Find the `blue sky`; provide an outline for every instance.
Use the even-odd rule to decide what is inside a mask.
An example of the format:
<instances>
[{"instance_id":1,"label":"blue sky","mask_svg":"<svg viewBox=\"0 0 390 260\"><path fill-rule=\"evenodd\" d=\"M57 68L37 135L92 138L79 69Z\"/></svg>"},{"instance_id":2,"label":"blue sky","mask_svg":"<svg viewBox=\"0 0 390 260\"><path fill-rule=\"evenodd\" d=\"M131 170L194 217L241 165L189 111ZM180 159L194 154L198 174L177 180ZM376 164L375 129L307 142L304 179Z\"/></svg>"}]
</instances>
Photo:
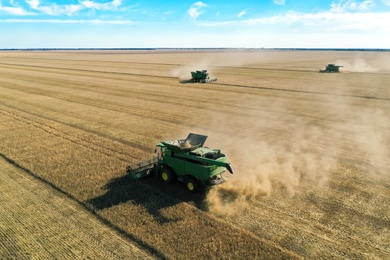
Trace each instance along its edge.
<instances>
[{"instance_id":1,"label":"blue sky","mask_svg":"<svg viewBox=\"0 0 390 260\"><path fill-rule=\"evenodd\" d=\"M164 47L178 48L194 47L279 48L390 48L390 0L327 0L323 1L301 0L270 0L248 1L229 0L221 1L171 1L101 0L62 0L58 1L44 0L0 0L0 48L121 48Z\"/></svg>"}]
</instances>

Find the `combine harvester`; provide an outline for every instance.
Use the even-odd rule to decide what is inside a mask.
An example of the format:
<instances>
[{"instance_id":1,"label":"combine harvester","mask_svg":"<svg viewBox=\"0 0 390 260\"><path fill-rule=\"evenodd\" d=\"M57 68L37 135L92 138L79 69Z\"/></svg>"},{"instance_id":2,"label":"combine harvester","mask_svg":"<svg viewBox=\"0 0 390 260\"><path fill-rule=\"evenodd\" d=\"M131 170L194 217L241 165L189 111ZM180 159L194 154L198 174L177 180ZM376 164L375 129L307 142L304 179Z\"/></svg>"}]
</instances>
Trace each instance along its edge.
<instances>
[{"instance_id":1,"label":"combine harvester","mask_svg":"<svg viewBox=\"0 0 390 260\"><path fill-rule=\"evenodd\" d=\"M199 71L191 72L192 80L192 82L208 83L209 82L217 81L217 79L216 78L210 79L209 75L207 71L208 70L201 70L203 71Z\"/></svg>"},{"instance_id":2,"label":"combine harvester","mask_svg":"<svg viewBox=\"0 0 390 260\"><path fill-rule=\"evenodd\" d=\"M156 151L156 156L146 161L129 166L127 166L126 171L131 180L138 180L153 175L158 177L163 183L170 183L177 180L185 183L187 189L191 192L196 192L200 187L200 185L212 186L220 184L224 181L221 174L227 170L233 175L233 171L225 155L218 149L212 149L203 146L208 136L190 133L187 138L183 140L165 141L157 144Z\"/></svg>"},{"instance_id":3,"label":"combine harvester","mask_svg":"<svg viewBox=\"0 0 390 260\"><path fill-rule=\"evenodd\" d=\"M338 73L340 72L339 68L344 66L340 66L333 64L328 64L325 69L326 70L320 70L321 73L329 73L334 72Z\"/></svg>"}]
</instances>

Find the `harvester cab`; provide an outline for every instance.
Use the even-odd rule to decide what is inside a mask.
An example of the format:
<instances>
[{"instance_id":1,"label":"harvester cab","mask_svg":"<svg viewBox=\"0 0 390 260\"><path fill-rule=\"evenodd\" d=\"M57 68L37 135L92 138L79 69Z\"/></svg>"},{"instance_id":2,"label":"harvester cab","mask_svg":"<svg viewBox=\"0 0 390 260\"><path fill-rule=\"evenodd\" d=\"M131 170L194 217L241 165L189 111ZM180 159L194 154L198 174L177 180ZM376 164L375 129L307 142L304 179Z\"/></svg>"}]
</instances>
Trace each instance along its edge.
<instances>
[{"instance_id":1,"label":"harvester cab","mask_svg":"<svg viewBox=\"0 0 390 260\"><path fill-rule=\"evenodd\" d=\"M146 161L133 165L127 167L126 171L131 180L137 180L152 175L156 175L163 183L170 183L177 180L185 183L187 189L192 192L197 191L201 185L212 186L220 184L224 182L222 175L226 170L233 174L233 170L227 160L226 155L222 153L220 149L211 149L204 146L207 136L190 133L186 139L160 142L157 146L156 156Z\"/></svg>"},{"instance_id":2,"label":"harvester cab","mask_svg":"<svg viewBox=\"0 0 390 260\"><path fill-rule=\"evenodd\" d=\"M200 71L198 70L194 72L191 72L192 80L194 82L206 83L209 82L217 81L217 79L215 78L212 79L210 78L208 73L207 70L202 70Z\"/></svg>"},{"instance_id":3,"label":"harvester cab","mask_svg":"<svg viewBox=\"0 0 390 260\"><path fill-rule=\"evenodd\" d=\"M321 70L319 71L323 73L326 72L334 72L338 73L340 72L339 68L344 66L341 66L333 64L328 64L325 69L326 70Z\"/></svg>"}]
</instances>

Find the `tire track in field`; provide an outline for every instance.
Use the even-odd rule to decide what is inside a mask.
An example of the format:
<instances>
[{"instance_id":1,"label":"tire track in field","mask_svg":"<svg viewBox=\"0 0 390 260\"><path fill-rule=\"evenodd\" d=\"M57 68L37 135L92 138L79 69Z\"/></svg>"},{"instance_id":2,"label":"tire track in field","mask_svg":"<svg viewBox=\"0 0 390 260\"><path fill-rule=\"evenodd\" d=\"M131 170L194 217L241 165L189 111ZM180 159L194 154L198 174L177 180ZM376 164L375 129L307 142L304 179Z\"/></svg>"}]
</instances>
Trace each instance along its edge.
<instances>
[{"instance_id":1,"label":"tire track in field","mask_svg":"<svg viewBox=\"0 0 390 260\"><path fill-rule=\"evenodd\" d=\"M116 106L112 103L98 99L94 101L91 99L87 100L75 95L67 93L67 94L50 90L44 90L38 87L20 85L13 82L12 86L1 86L1 87L33 94L46 96L70 102L88 105L99 108L104 108L118 112L125 112L132 115L144 118L144 114L138 112L134 109ZM129 96L129 93L133 93L136 95L143 95L142 99L146 101L157 102L164 98L164 104L178 105L178 101L172 100L171 96L158 93L148 93L132 90L131 91L114 88L85 84L83 81L83 86L88 86L86 89L79 86L73 88L73 85L77 85L78 81L72 81L68 80L69 83L76 83L71 85L65 85L63 81L59 84L57 80L53 80L49 85L46 77L41 83L47 85L61 87L62 89L77 90L90 91L93 89L92 93L96 93L119 97ZM177 124L182 122L182 116L180 120L167 117L161 117L161 114L157 115L153 109L148 116L153 119L160 122ZM24 79L26 83L37 82L36 77L31 77L31 81ZM190 99L180 101L183 103L190 101ZM96 89L100 89L102 91L96 91ZM15 74L16 76L20 76L20 74ZM151 96L146 98L145 95Z\"/></svg>"},{"instance_id":2,"label":"tire track in field","mask_svg":"<svg viewBox=\"0 0 390 260\"><path fill-rule=\"evenodd\" d=\"M29 60L33 60L52 61L50 60L57 61L63 61L61 62L68 61L75 61L80 62L78 61L89 63L96 63L94 62L101 64L102 62L103 61L97 60L78 59L74 59L74 57L71 58L73 59L69 59L63 58L64 59L57 58L53 58L33 57L26 57L20 58L16 57L12 57L12 60L21 59L22 61ZM122 65L125 64L133 64L152 65L157 65L178 66L184 66L187 64L169 63L154 63L156 62L150 63L146 62L126 61L116 61L109 60L104 62L108 62Z\"/></svg>"},{"instance_id":3,"label":"tire track in field","mask_svg":"<svg viewBox=\"0 0 390 260\"><path fill-rule=\"evenodd\" d=\"M117 159L124 162L128 162L130 157L131 158L138 160L139 158L131 153L125 153L112 148L104 146L99 143L92 141L96 139L88 140L84 139L79 136L71 135L68 133L50 125L42 122L39 122L30 117L28 118L20 114L16 114L2 109L0 113L5 116L10 117L24 124L30 125L43 131L49 134L66 140L70 142L83 147ZM40 118L44 119L64 125L96 135L102 138L107 139L118 142L122 144L131 146L131 143L124 140L118 138L114 138L105 134L95 131L91 130L87 130L82 127L78 126L74 126L71 124L63 123L58 120L38 114L31 112L18 109L8 105L2 104L2 106L11 109L21 112ZM135 147L138 149L140 147Z\"/></svg>"},{"instance_id":4,"label":"tire track in field","mask_svg":"<svg viewBox=\"0 0 390 260\"><path fill-rule=\"evenodd\" d=\"M127 109L123 106L119 107L112 103L109 106L109 102L98 100L95 101L83 99L77 96L65 95L60 92L45 90L44 96L47 96L64 100L70 102L75 102L88 105L110 109L114 111L121 112L125 111L130 114L143 117L143 114L136 113L134 109ZM127 91L107 86L90 85L83 82L83 85L88 86L85 88L80 86L77 81L66 80L70 84L65 84L62 80L60 85L57 80L53 79L50 85L56 86L72 90L81 90L89 91L94 90L93 92L121 97L130 93ZM158 93L148 93L132 90L131 93L135 93L137 95L143 95L143 100L154 102L157 102L162 100L167 104L188 106L189 103L197 102L197 105L192 105L193 108L200 108L204 109L204 100L197 101L189 98L182 97L178 100L171 101L171 96ZM225 112L227 108L231 111L229 112L241 116L247 116L250 111L258 113L259 109L254 109L249 107L245 107L245 113L241 112L242 108L242 104L234 106L241 109L231 109L233 105L213 100L213 111ZM43 89L31 86L27 88L14 83L13 83L12 87L8 86L2 86L11 89L17 89L27 93L42 94ZM323 118L323 117L319 118L315 116L311 116L307 114L303 114L299 115L295 114L290 116L296 117L309 118L313 121L325 121L334 122L335 116ZM174 119L161 117L161 114L158 115L152 111L149 115L149 117L159 121L170 123L181 123L182 120L178 121ZM43 84L48 84L47 78L42 77L43 81L37 81L35 77L31 77L31 82L40 82ZM265 108L260 111L262 112L271 113L279 116L283 112L271 111ZM198 88L207 91L211 89L208 87L200 87ZM298 113L298 110L294 108L294 113ZM20 74L13 74L16 76L20 76ZM341 120L346 118L338 117ZM221 91L218 87L216 91ZM145 97L145 95L149 95L151 97ZM77 87L73 87L73 85L77 85ZM101 91L97 91L98 88ZM216 107L215 104L219 104Z\"/></svg>"},{"instance_id":5,"label":"tire track in field","mask_svg":"<svg viewBox=\"0 0 390 260\"><path fill-rule=\"evenodd\" d=\"M150 152L148 147L142 145L138 143L128 141L118 138L81 126L70 123L67 123L60 120L30 111L24 110L19 109L14 106L6 105L13 109L17 110L42 118L75 128L112 140L117 141L120 143L139 149L145 152ZM100 102L96 101L96 102L81 101L79 102L77 97L75 98L62 98L55 95L46 95L52 97L71 102L74 102L82 104L90 105L94 107L99 107L108 109L112 111L122 112L128 110L121 109L117 106L113 106L103 105L101 104L105 104L108 102ZM273 130L272 133L264 133L263 135L268 137L282 136ZM321 146L323 151L327 150L325 145L317 144L318 150ZM128 156L137 159L137 158L130 154L126 156ZM361 159L367 163L369 163L366 159ZM79 117L80 120L85 120L83 117ZM280 141L281 137L276 138ZM289 141L289 139L285 139L285 141ZM333 155L337 157L337 154ZM130 132L132 130L127 130Z\"/></svg>"},{"instance_id":6,"label":"tire track in field","mask_svg":"<svg viewBox=\"0 0 390 260\"><path fill-rule=\"evenodd\" d=\"M213 85L218 85L223 86L243 88L250 89L255 89L272 91L297 93L308 94L324 95L332 97L338 96L339 97L346 97L363 99L376 100L380 100L389 101L390 98L384 98L371 96L367 96L346 94L332 94L324 92L307 91L303 90L285 89L271 87L267 87L244 85L237 84L219 83L213 83ZM157 75L144 74L138 73L104 71L96 70L78 69L62 67L54 67L34 65L23 65L8 63L1 63L3 65L9 65L19 67L31 67L47 69L56 70L80 71L87 72L92 72L102 74L130 75L146 77L159 78L177 79L177 77ZM284 71L293 71L302 72L302 70L273 69L269 69L267 70ZM232 89L228 90L224 89L223 91L228 91L232 92ZM307 70L303 72L308 72Z\"/></svg>"},{"instance_id":7,"label":"tire track in field","mask_svg":"<svg viewBox=\"0 0 390 260\"><path fill-rule=\"evenodd\" d=\"M145 152L149 152L149 148L136 143L124 140L93 130L84 127L69 123L64 122L60 120L30 111L25 110L9 105L5 105L10 108L29 114L55 122L75 128L106 138L112 140L117 141L123 144L131 146L141 150ZM64 100L71 102L76 102L81 104L85 104L93 106L97 106L102 108L111 109L107 106L102 106L99 104L104 104L107 102L78 102L77 99L73 99L64 98L66 99L58 98ZM280 134L273 130L272 133L265 132L261 135L269 137L275 137L275 135L280 142L281 139ZM118 107L110 110L120 112L127 111ZM323 151L326 151L326 147L324 145L316 144L319 149L321 145ZM80 120L85 120L83 117L79 117ZM290 141L288 138L283 141ZM130 132L132 130L127 130ZM134 157L130 155L130 157Z\"/></svg>"},{"instance_id":8,"label":"tire track in field","mask_svg":"<svg viewBox=\"0 0 390 260\"><path fill-rule=\"evenodd\" d=\"M262 203L251 201L246 208L240 208L240 215L228 218L228 221L239 227L247 230L260 237L264 237L264 234L272 234L271 237L265 236L265 238L275 241L275 237L279 239L276 242L285 248L294 252L304 257L322 256L335 257L360 258L381 259L390 253L389 248L384 245L373 244L372 241L357 237L353 234L349 234L333 226L324 225L314 218L303 217L293 212L287 212L284 208L279 208L274 204ZM257 223L264 223L260 228ZM317 254L313 254L313 250L316 250ZM313 246L319 248L314 249Z\"/></svg>"},{"instance_id":9,"label":"tire track in field","mask_svg":"<svg viewBox=\"0 0 390 260\"><path fill-rule=\"evenodd\" d=\"M139 118L140 120L145 118L145 114L137 111L130 108L126 108L122 106L118 106L113 103L98 99L96 100L91 100L76 96L73 96L69 94L45 93L44 95L40 93L38 88L37 92L30 90L34 87L29 88L21 87L14 87L17 85L13 85L13 87L7 87L11 90L17 90L25 93L41 95L64 101L71 103L89 106L97 109L101 108L110 111L129 114ZM144 152L150 152L150 147L138 142L135 142L121 139L108 134L103 133L78 124L70 123L58 119L30 111L32 110L21 109L14 105L10 105L11 102L8 102L8 106L16 110L35 115L35 116L45 118L52 121L98 135L102 137L108 138L133 147L143 151ZM181 116L181 120L168 118L161 118L161 113L157 113L154 111L148 114L147 118L151 120L159 121L158 125L163 125L171 127L174 125L182 124L184 118L191 119L191 116ZM124 130L102 122L98 122L101 125L129 133L133 133L137 135L141 135L137 131L132 129L131 127ZM88 120L81 116L74 114L69 115L65 113L56 112L76 119L85 122L90 122ZM40 107L45 110L48 108L43 104L32 103L34 107ZM18 103L18 99L12 96L8 96L7 101L13 100ZM144 134L145 138L150 136ZM96 121L90 121L94 123Z\"/></svg>"},{"instance_id":10,"label":"tire track in field","mask_svg":"<svg viewBox=\"0 0 390 260\"><path fill-rule=\"evenodd\" d=\"M33 67L34 68L40 68L48 70L72 71L76 71L89 72L97 73L105 75L107 74L118 75L130 75L148 77L156 78L160 78L177 79L176 77L170 76L154 75L138 73L123 72L119 72L102 70L98 70L84 69L79 68L59 67L42 66L38 65L25 65L8 63L0 62L0 65L7 65L6 69L7 67L8 69L10 65L13 66L18 67L29 68Z\"/></svg>"},{"instance_id":11,"label":"tire track in field","mask_svg":"<svg viewBox=\"0 0 390 260\"><path fill-rule=\"evenodd\" d=\"M27 66L23 66L23 68L19 71L38 72L38 74L34 75L33 79L42 78L48 78L44 76L40 76L40 73L59 75L63 76L64 75L86 77L86 76L91 77L91 74L97 75L101 78L105 80L109 79L116 80L127 81L128 83L139 82L147 82L158 85L161 83L161 79L153 79L154 81L149 80L145 80L145 77L140 77L136 74L117 72L104 71L106 73L102 75L101 71L93 70L74 69L69 68L57 69L49 67L45 68L30 68ZM20 77L20 73L15 73L12 67L3 67L10 70L3 76L14 75ZM69 82L74 82L68 77L67 79L63 80ZM59 81L55 79L54 81L57 85ZM27 75L23 74L24 79ZM159 76L155 76L156 78L161 77ZM93 87L96 85L89 85ZM15 67L19 69L19 66ZM107 75L111 73L113 75ZM110 86L104 86L109 87Z\"/></svg>"},{"instance_id":12,"label":"tire track in field","mask_svg":"<svg viewBox=\"0 0 390 260\"><path fill-rule=\"evenodd\" d=\"M367 182L358 181L359 176L354 176L344 180L336 172L337 176L333 177L331 182L324 187L311 186L308 192L306 187L301 189L306 191L294 198L279 197L275 198L251 198L243 205L237 205L241 207L231 216L227 216L228 220L244 229L250 230L261 237L265 234L271 234L265 238L272 240L285 236L291 236L289 240L281 240L280 244L286 248L307 257L314 256L310 250L310 245L319 244L322 248L317 253L323 256L358 258L383 259L390 254L390 247L388 243L390 236L385 234L387 229L390 225L390 219L384 214L378 214L371 210L378 208L386 212L389 207L383 207L382 203L389 200L388 194L381 196L386 189L385 185L380 186L374 181L367 186ZM286 211L285 203L294 204L296 208ZM345 187L342 183L346 181L357 182L357 185L351 184ZM265 223L265 226L258 227L252 223ZM356 200L366 193L364 200ZM374 194L373 190L378 191L379 196ZM355 190L355 186L359 186L359 190ZM331 194L325 197L321 194ZM305 251L309 249L309 254Z\"/></svg>"},{"instance_id":13,"label":"tire track in field","mask_svg":"<svg viewBox=\"0 0 390 260\"><path fill-rule=\"evenodd\" d=\"M137 259L155 259L162 255L153 248L144 243L109 226L104 220L88 211L85 207L69 195L59 190L52 185L21 166L11 159L0 153L0 185L1 189L0 198L1 205L0 210L0 258L9 259L14 258L47 259L51 258L72 259L76 258L103 259L122 259L126 258Z\"/></svg>"},{"instance_id":14,"label":"tire track in field","mask_svg":"<svg viewBox=\"0 0 390 260\"><path fill-rule=\"evenodd\" d=\"M286 89L277 88L271 87L251 86L245 85L232 84L222 83L218 83L218 85L225 86L243 88L259 89L264 90L277 91L286 92L297 93L308 94L323 95L333 97L340 97L357 98L361 99L378 100L389 101L390 99L390 98L385 98L370 96L355 95L349 94L332 94L324 92L318 92L302 90Z\"/></svg>"}]
</instances>

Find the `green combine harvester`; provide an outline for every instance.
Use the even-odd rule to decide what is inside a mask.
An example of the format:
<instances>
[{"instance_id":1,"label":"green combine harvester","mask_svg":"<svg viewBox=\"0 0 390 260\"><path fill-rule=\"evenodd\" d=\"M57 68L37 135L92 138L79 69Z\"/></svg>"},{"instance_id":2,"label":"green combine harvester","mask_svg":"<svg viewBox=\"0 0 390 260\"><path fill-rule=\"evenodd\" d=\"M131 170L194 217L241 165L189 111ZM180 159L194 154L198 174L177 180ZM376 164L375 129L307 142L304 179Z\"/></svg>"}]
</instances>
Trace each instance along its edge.
<instances>
[{"instance_id":1,"label":"green combine harvester","mask_svg":"<svg viewBox=\"0 0 390 260\"><path fill-rule=\"evenodd\" d=\"M194 72L191 72L192 80L192 82L197 82L204 83L216 81L218 80L216 78L210 79L209 75L207 71L208 70L204 70L198 71L198 70Z\"/></svg>"},{"instance_id":2,"label":"green combine harvester","mask_svg":"<svg viewBox=\"0 0 390 260\"><path fill-rule=\"evenodd\" d=\"M220 184L224 181L221 174L227 170L233 175L233 171L225 155L218 149L211 149L204 146L207 136L190 133L187 138L183 140L165 141L157 144L156 151L156 156L146 161L132 165L126 167L126 171L131 180L135 181L150 176L156 176L164 183L170 183L177 180L185 183L187 189L191 192L196 192L200 187L200 185L212 186Z\"/></svg>"},{"instance_id":3,"label":"green combine harvester","mask_svg":"<svg viewBox=\"0 0 390 260\"><path fill-rule=\"evenodd\" d=\"M328 64L325 69L326 70L320 70L321 73L325 73L325 72L329 73L334 72L338 73L340 72L339 68L344 66L340 66L333 64Z\"/></svg>"}]
</instances>

